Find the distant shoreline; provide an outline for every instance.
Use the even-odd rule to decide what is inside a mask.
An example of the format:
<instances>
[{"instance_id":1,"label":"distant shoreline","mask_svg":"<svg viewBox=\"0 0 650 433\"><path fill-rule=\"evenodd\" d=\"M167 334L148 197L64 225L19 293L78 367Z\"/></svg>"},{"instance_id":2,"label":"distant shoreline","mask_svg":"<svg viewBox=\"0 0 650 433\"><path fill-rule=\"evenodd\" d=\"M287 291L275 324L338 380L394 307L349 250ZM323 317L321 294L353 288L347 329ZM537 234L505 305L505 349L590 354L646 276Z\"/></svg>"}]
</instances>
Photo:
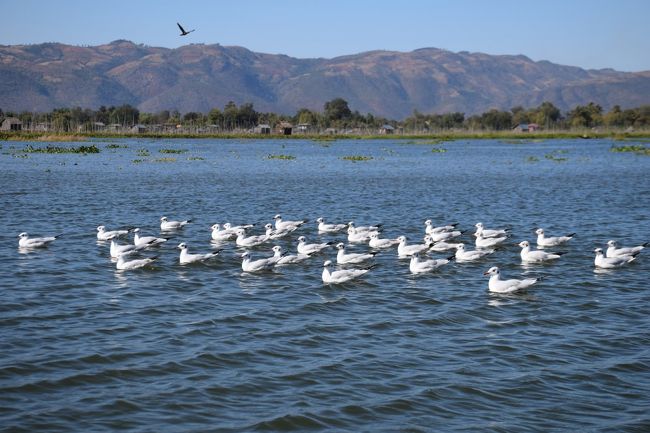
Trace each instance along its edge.
<instances>
[{"instance_id":1,"label":"distant shoreline","mask_svg":"<svg viewBox=\"0 0 650 433\"><path fill-rule=\"evenodd\" d=\"M606 131L582 131L527 132L498 131L486 132L455 131L426 134L371 134L367 135L351 134L335 134L331 135L317 134L296 134L290 135L268 134L234 133L212 134L172 134L150 133L122 133L118 134L96 133L62 133L18 131L0 131L0 141L85 141L91 139L110 139L133 138L156 139L185 139L260 140L302 140L325 141L350 140L425 140L448 141L467 139L501 139L518 140L573 139L590 139L609 138L619 140L650 139L650 130L642 130L629 132L616 130Z\"/></svg>"}]
</instances>

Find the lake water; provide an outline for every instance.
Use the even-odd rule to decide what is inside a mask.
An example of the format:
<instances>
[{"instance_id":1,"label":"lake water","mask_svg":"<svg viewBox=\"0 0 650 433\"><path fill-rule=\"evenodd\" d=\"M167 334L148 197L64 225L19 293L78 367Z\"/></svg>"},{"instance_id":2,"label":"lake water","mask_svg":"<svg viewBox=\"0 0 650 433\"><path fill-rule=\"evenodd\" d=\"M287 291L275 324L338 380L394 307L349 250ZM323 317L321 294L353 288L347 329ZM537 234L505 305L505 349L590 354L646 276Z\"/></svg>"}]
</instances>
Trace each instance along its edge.
<instances>
[{"instance_id":1,"label":"lake water","mask_svg":"<svg viewBox=\"0 0 650 433\"><path fill-rule=\"evenodd\" d=\"M305 141L133 140L96 141L102 153L89 155L17 154L27 143L3 142L0 158L0 262L0 431L116 431L153 432L348 431L352 432L437 431L650 431L650 250L624 269L594 273L593 249L613 238L628 246L650 241L650 157L610 152L610 140L549 140L536 142L458 141L435 145L397 140ZM513 235L505 247L478 263L453 263L429 275L413 277L393 248L376 256L377 267L361 280L339 286L322 285L322 261L336 256L332 251L297 265L254 276L241 273L240 250L230 243L211 264L178 266L178 242L188 242L191 252L210 252L210 226L214 223L269 223L277 212L287 219L311 219L291 238L277 242L293 252L299 234L311 241L345 239L341 236L317 236L315 218L325 216L329 222L384 223L384 237L406 236L414 243L422 238L427 217L439 224L458 222L461 229L470 231L479 220L489 228L511 226ZM96 226L139 226L145 234L159 234L159 217L194 220L159 249L144 255L160 255L155 269L118 272L109 257L108 245L96 242ZM568 253L554 264L522 267L516 242L534 239L536 226L553 235L577 232L576 238L558 250ZM503 296L488 293L484 270L498 264L505 277L543 276L543 280L525 293ZM17 234L23 231L36 235L64 234L50 247L23 255L17 248ZM270 254L271 244L252 250L256 257ZM373 157L353 163L344 156ZM159 152L163 149L184 150L179 154ZM267 158L286 154L296 159ZM349 250L367 251L363 244ZM473 242L469 232L460 239Z\"/></svg>"}]
</instances>

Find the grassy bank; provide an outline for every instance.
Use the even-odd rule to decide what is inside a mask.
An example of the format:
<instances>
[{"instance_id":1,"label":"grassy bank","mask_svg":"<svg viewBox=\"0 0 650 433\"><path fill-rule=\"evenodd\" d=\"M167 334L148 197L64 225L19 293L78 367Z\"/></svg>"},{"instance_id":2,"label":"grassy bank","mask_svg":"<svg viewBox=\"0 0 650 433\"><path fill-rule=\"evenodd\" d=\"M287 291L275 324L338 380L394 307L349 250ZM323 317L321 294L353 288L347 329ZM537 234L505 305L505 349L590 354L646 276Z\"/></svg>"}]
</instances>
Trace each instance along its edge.
<instances>
[{"instance_id":1,"label":"grassy bank","mask_svg":"<svg viewBox=\"0 0 650 433\"><path fill-rule=\"evenodd\" d=\"M464 139L499 139L516 140L575 139L609 138L618 140L635 139L650 139L650 130L629 132L613 131L562 131L525 133L508 131L455 131L426 134L411 134L407 133L386 135L350 135L346 134L334 135L306 134L284 135L256 134L243 133L239 134L230 133L224 134L197 134L127 133L123 134L109 133L63 133L41 132L13 131L0 132L0 141L29 141L60 142L83 141L93 138L102 139L137 138L162 139L221 139L254 140L267 139L274 140L309 139L318 141L355 140L422 140L449 141Z\"/></svg>"}]
</instances>

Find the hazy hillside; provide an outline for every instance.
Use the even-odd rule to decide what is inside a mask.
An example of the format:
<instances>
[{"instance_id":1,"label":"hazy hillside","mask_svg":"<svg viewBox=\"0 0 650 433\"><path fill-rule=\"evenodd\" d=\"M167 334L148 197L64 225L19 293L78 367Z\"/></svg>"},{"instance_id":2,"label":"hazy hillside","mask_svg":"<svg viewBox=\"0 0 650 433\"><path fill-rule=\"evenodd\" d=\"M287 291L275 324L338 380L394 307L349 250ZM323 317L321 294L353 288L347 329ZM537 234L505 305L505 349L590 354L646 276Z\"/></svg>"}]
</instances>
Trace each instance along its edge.
<instances>
[{"instance_id":1,"label":"hazy hillside","mask_svg":"<svg viewBox=\"0 0 650 433\"><path fill-rule=\"evenodd\" d=\"M607 109L616 104L626 108L650 104L650 72L627 73L610 70L588 70L545 62L535 62L524 56L496 56L479 53L453 52L432 48L425 48L406 53L400 52L375 51L328 59L297 59L286 56L256 53L241 47L195 44L173 49L137 45L127 41L115 41L107 45L82 47L51 43L25 46L0 46L0 109L17 111L48 111L54 108L78 106L95 109L101 106L131 104L146 112L170 110L206 112L212 108L222 108L230 99L238 104L252 102L256 110L293 114L302 107L321 111L325 102L338 97L346 99L353 110L399 119L409 116L415 108L422 113L459 111L469 114L480 113L492 108L509 109L517 105L533 107L548 99L563 110L593 101Z\"/></svg>"}]
</instances>

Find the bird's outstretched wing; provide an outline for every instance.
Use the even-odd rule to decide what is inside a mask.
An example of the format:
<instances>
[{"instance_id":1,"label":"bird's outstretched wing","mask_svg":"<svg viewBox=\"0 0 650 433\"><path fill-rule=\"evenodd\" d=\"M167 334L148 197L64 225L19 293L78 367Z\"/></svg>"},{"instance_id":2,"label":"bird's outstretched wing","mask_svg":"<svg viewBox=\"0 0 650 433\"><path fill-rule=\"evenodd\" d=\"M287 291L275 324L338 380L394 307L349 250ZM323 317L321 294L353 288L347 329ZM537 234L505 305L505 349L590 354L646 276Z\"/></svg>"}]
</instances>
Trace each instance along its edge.
<instances>
[{"instance_id":1,"label":"bird's outstretched wing","mask_svg":"<svg viewBox=\"0 0 650 433\"><path fill-rule=\"evenodd\" d=\"M177 24L182 33L182 34L186 34L187 33L184 29L180 24L180 23L177 22Z\"/></svg>"}]
</instances>

